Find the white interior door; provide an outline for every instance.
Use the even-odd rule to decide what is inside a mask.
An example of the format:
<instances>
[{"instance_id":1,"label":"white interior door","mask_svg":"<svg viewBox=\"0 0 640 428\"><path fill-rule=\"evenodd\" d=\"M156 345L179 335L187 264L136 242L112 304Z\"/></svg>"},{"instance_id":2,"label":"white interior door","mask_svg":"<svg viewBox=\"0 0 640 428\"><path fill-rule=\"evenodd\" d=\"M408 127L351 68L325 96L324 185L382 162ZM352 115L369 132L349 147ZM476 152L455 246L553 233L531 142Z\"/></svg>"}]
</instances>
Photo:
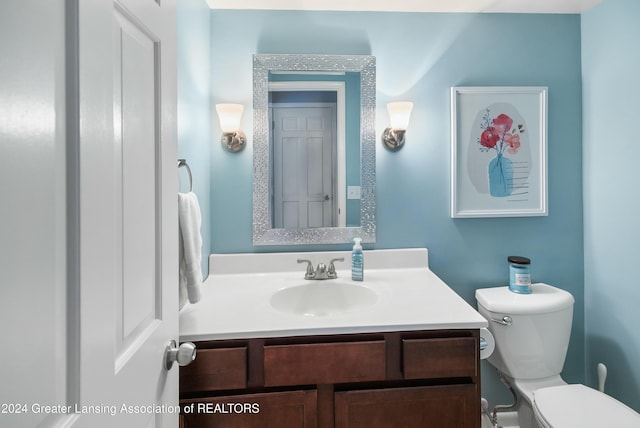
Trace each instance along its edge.
<instances>
[{"instance_id":1,"label":"white interior door","mask_svg":"<svg viewBox=\"0 0 640 428\"><path fill-rule=\"evenodd\" d=\"M306 228L335 226L335 186L334 182L335 146L335 108L330 106L322 107L279 107L273 106L274 127L273 131L274 149L274 227L279 228Z\"/></svg>"},{"instance_id":2,"label":"white interior door","mask_svg":"<svg viewBox=\"0 0 640 428\"><path fill-rule=\"evenodd\" d=\"M165 349L170 340L178 338L177 163L175 132L175 13L173 1L131 0L79 1L79 208L79 293L78 392L76 400L82 414L74 426L135 427L178 427L178 399L177 368L168 371L164 364Z\"/></svg>"},{"instance_id":3,"label":"white interior door","mask_svg":"<svg viewBox=\"0 0 640 428\"><path fill-rule=\"evenodd\" d=\"M78 427L178 427L178 369L166 371L163 359L167 342L178 337L177 192L175 125L175 21L174 0L2 0L0 18L0 158L12 160L0 169L1 185L0 223L0 323L9 350L0 354L0 426L23 428Z\"/></svg>"},{"instance_id":4,"label":"white interior door","mask_svg":"<svg viewBox=\"0 0 640 428\"><path fill-rule=\"evenodd\" d=\"M65 123L65 17L64 2L60 0L1 0L0 5L0 156L3 166L0 170L0 327L3 341L10 349L0 352L0 427L51 427L66 416L40 410L39 406L66 404L67 386L66 257L66 195L65 170L66 146Z\"/></svg>"}]
</instances>

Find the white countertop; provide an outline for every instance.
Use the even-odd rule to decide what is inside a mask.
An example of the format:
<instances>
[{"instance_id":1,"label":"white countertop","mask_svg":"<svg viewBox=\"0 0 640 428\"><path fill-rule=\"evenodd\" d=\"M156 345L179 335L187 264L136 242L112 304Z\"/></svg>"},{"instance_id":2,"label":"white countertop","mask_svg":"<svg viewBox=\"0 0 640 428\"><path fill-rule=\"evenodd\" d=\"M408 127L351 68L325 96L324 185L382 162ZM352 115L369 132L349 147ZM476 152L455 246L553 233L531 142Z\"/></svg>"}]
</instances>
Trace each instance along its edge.
<instances>
[{"instance_id":1,"label":"white countertop","mask_svg":"<svg viewBox=\"0 0 640 428\"><path fill-rule=\"evenodd\" d=\"M305 265L296 264L296 258L312 258L315 267L319 260L328 264L330 258L345 257L344 265L350 266L350 252L286 253L277 254L223 255L211 257L211 273L203 285L201 301L196 304L187 304L180 312L180 341L194 341L332 334L445 329L475 329L487 327L487 320L428 269L427 249L381 250L365 251L364 281L356 283L377 292L378 299L373 305L348 312L319 316L309 316L280 312L270 305L270 297L282 288L300 285L331 286L332 281L351 282L351 269L339 269L341 263L336 263L339 278L335 280L311 281L304 279ZM263 261L267 261L269 266L259 266ZM232 273L241 270L249 273Z\"/></svg>"}]
</instances>

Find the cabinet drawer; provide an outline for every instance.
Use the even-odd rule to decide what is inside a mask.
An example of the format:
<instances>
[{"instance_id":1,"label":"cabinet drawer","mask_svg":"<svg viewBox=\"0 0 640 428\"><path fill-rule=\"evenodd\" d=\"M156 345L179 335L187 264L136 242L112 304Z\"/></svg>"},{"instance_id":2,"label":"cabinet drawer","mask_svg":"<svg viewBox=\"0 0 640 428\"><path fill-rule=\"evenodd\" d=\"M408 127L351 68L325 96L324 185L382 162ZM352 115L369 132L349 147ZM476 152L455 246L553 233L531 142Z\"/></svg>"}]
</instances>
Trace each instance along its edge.
<instances>
[{"instance_id":1,"label":"cabinet drawer","mask_svg":"<svg viewBox=\"0 0 640 428\"><path fill-rule=\"evenodd\" d=\"M264 346L264 376L265 386L307 385L381 380L385 380L385 341L374 341L331 343L325 343Z\"/></svg>"},{"instance_id":2,"label":"cabinet drawer","mask_svg":"<svg viewBox=\"0 0 640 428\"><path fill-rule=\"evenodd\" d=\"M415 379L461 377L476 377L478 373L478 360L476 338L472 337L461 337L457 338L403 339L403 371L405 379Z\"/></svg>"},{"instance_id":3,"label":"cabinet drawer","mask_svg":"<svg viewBox=\"0 0 640 428\"><path fill-rule=\"evenodd\" d=\"M180 368L180 392L186 392L213 390L236 389L245 388L247 385L247 347L239 347L237 348L199 349L198 348L196 358L190 365Z\"/></svg>"}]
</instances>

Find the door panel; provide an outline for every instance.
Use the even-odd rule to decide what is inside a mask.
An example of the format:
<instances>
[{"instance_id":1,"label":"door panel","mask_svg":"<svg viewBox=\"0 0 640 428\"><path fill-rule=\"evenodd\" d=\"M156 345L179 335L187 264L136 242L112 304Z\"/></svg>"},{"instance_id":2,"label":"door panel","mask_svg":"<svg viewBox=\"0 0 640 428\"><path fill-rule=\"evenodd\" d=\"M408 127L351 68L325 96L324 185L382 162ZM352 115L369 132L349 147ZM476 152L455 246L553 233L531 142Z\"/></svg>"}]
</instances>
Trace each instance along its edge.
<instances>
[{"instance_id":1,"label":"door panel","mask_svg":"<svg viewBox=\"0 0 640 428\"><path fill-rule=\"evenodd\" d=\"M122 253L119 272L122 278L116 289L117 325L116 335L120 356L136 350L130 346L138 348L143 344L136 340L158 320L159 299L162 294L161 283L157 277L158 264L156 246L159 241L157 214L160 209L156 184L158 155L156 133L158 127L156 113L156 82L159 66L156 56L156 44L150 35L121 13L116 11L114 34L114 131L116 154L116 168L120 170L116 177L119 194L116 198L119 235L121 239Z\"/></svg>"}]
</instances>

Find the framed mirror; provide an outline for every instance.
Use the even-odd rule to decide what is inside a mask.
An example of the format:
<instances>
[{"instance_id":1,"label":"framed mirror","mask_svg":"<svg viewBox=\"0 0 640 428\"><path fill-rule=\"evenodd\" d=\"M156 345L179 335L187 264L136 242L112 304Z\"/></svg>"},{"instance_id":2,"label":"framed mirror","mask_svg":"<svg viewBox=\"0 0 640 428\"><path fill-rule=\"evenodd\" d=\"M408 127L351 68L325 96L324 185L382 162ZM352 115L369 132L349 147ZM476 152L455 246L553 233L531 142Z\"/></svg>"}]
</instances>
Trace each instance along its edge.
<instances>
[{"instance_id":1,"label":"framed mirror","mask_svg":"<svg viewBox=\"0 0 640 428\"><path fill-rule=\"evenodd\" d=\"M253 80L254 84L253 117L253 245L283 245L347 243L359 236L366 243L376 242L375 205L375 112L376 76L375 57L362 55L255 54L253 58Z\"/></svg>"}]
</instances>

